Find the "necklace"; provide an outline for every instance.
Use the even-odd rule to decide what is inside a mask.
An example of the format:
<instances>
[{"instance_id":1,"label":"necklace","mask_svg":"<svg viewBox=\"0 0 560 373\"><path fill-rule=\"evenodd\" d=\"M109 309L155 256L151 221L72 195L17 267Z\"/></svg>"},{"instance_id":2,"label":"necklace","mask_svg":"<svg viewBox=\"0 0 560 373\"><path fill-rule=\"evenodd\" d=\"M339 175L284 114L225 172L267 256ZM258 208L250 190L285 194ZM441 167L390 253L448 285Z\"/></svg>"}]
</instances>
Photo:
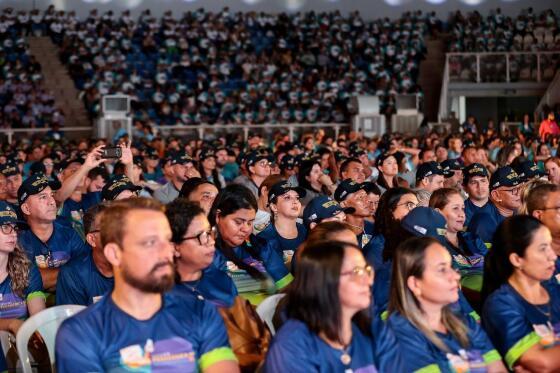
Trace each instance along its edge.
<instances>
[{"instance_id":1,"label":"necklace","mask_svg":"<svg viewBox=\"0 0 560 373\"><path fill-rule=\"evenodd\" d=\"M350 343L342 348L342 354L340 358L341 362L346 366L348 366L351 362L351 357L349 353L349 351Z\"/></svg>"}]
</instances>

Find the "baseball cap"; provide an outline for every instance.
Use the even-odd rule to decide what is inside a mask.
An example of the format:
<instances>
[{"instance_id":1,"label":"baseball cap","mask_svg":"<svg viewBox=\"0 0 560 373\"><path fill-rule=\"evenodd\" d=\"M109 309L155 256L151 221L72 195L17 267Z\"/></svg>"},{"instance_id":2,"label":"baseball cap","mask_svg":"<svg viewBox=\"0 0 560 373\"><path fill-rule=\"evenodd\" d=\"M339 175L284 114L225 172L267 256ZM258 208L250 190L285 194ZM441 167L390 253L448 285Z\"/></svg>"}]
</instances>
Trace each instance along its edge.
<instances>
[{"instance_id":1,"label":"baseball cap","mask_svg":"<svg viewBox=\"0 0 560 373\"><path fill-rule=\"evenodd\" d=\"M4 201L0 201L0 225L11 224L25 224L25 222L18 220L18 217L16 212L14 208L8 203Z\"/></svg>"},{"instance_id":2,"label":"baseball cap","mask_svg":"<svg viewBox=\"0 0 560 373\"><path fill-rule=\"evenodd\" d=\"M141 187L134 184L132 182L126 175L120 175L104 185L101 193L102 199L110 201L114 200L122 191L128 190L136 192L142 189Z\"/></svg>"},{"instance_id":3,"label":"baseball cap","mask_svg":"<svg viewBox=\"0 0 560 373\"><path fill-rule=\"evenodd\" d=\"M379 155L376 160L376 164L377 166L381 166L386 159L392 156L396 159L395 155L393 154L387 153L383 153Z\"/></svg>"},{"instance_id":4,"label":"baseball cap","mask_svg":"<svg viewBox=\"0 0 560 373\"><path fill-rule=\"evenodd\" d=\"M280 169L284 170L287 169L294 169L296 166L296 161L294 157L288 154L287 154L282 157L279 167L280 165Z\"/></svg>"},{"instance_id":5,"label":"baseball cap","mask_svg":"<svg viewBox=\"0 0 560 373\"><path fill-rule=\"evenodd\" d=\"M438 238L445 235L446 231L446 221L444 216L434 209L428 207L420 206L411 210L401 221L401 226L410 233L418 237L428 236Z\"/></svg>"},{"instance_id":6,"label":"baseball cap","mask_svg":"<svg viewBox=\"0 0 560 373\"><path fill-rule=\"evenodd\" d=\"M514 168L519 177L521 182L525 182L530 180L536 177L541 177L546 175L538 166L535 162L527 160L516 165Z\"/></svg>"},{"instance_id":7,"label":"baseball cap","mask_svg":"<svg viewBox=\"0 0 560 373\"><path fill-rule=\"evenodd\" d=\"M270 189L268 196L268 201L269 203L276 198L292 190L298 193L299 197L301 198L305 197L306 193L305 189L300 187L291 185L289 182L283 180L283 181L277 183L273 185Z\"/></svg>"},{"instance_id":8,"label":"baseball cap","mask_svg":"<svg viewBox=\"0 0 560 373\"><path fill-rule=\"evenodd\" d=\"M419 181L427 177L435 175L440 175L444 176L444 172L442 167L438 163L434 161L429 161L431 162L426 162L419 165L416 172L416 181Z\"/></svg>"},{"instance_id":9,"label":"baseball cap","mask_svg":"<svg viewBox=\"0 0 560 373\"><path fill-rule=\"evenodd\" d=\"M509 166L504 166L497 169L492 175L490 179L490 191L494 190L500 187L511 187L519 185L521 181L517 173Z\"/></svg>"},{"instance_id":10,"label":"baseball cap","mask_svg":"<svg viewBox=\"0 0 560 373\"><path fill-rule=\"evenodd\" d=\"M458 159L447 159L441 163L441 167L442 167L444 173L444 177L449 178L453 176L454 172L452 171L457 171L462 169L462 166Z\"/></svg>"},{"instance_id":11,"label":"baseball cap","mask_svg":"<svg viewBox=\"0 0 560 373\"><path fill-rule=\"evenodd\" d=\"M210 148L205 148L203 149L202 149L199 155L199 160L202 161L206 159L211 157L215 157L215 153L214 149Z\"/></svg>"},{"instance_id":12,"label":"baseball cap","mask_svg":"<svg viewBox=\"0 0 560 373\"><path fill-rule=\"evenodd\" d=\"M195 160L189 155L183 152L177 152L179 153L172 154L170 158L171 164L172 165L180 164L195 163Z\"/></svg>"},{"instance_id":13,"label":"baseball cap","mask_svg":"<svg viewBox=\"0 0 560 373\"><path fill-rule=\"evenodd\" d=\"M20 205L24 203L30 196L38 194L48 187L51 186L48 178L45 174L41 173L36 173L31 175L23 181L21 185L18 190L18 201Z\"/></svg>"},{"instance_id":14,"label":"baseball cap","mask_svg":"<svg viewBox=\"0 0 560 373\"><path fill-rule=\"evenodd\" d=\"M303 212L303 223L308 227L312 222L319 223L323 220L334 216L341 212L341 211L347 214L352 214L356 210L352 207L342 208L339 203L328 196L324 195L321 195L314 198L308 203Z\"/></svg>"},{"instance_id":15,"label":"baseball cap","mask_svg":"<svg viewBox=\"0 0 560 373\"><path fill-rule=\"evenodd\" d=\"M477 176L484 177L488 177L489 175L487 170L486 167L479 163L473 163L463 169L463 185L467 185L470 179Z\"/></svg>"},{"instance_id":16,"label":"baseball cap","mask_svg":"<svg viewBox=\"0 0 560 373\"><path fill-rule=\"evenodd\" d=\"M16 175L21 174L19 170L18 165L14 162L6 162L0 166L0 173L7 177Z\"/></svg>"},{"instance_id":17,"label":"baseball cap","mask_svg":"<svg viewBox=\"0 0 560 373\"><path fill-rule=\"evenodd\" d=\"M365 188L364 184L360 183L356 183L356 182L349 178L342 181L337 187L334 193L334 199L339 202L344 201L348 195L356 192Z\"/></svg>"},{"instance_id":18,"label":"baseball cap","mask_svg":"<svg viewBox=\"0 0 560 373\"><path fill-rule=\"evenodd\" d=\"M271 157L267 154L262 152L252 152L245 158L246 166L247 167L251 166L260 161L266 158L269 162L273 162L272 161Z\"/></svg>"}]
</instances>

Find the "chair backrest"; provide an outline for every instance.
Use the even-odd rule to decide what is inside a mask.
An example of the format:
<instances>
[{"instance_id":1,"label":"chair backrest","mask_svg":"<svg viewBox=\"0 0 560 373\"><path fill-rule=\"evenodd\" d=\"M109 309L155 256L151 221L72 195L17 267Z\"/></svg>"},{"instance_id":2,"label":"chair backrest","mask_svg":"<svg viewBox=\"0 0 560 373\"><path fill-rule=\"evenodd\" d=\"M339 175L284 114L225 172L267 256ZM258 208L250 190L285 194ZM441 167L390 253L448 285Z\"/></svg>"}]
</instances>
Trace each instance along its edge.
<instances>
[{"instance_id":1,"label":"chair backrest","mask_svg":"<svg viewBox=\"0 0 560 373\"><path fill-rule=\"evenodd\" d=\"M16 344L18 355L22 365L23 373L32 373L27 345L30 338L37 330L46 344L50 359L50 363L54 365L55 357L55 339L57 331L64 320L72 316L86 308L85 306L77 305L62 305L48 308L32 316L25 321L18 331L16 338Z\"/></svg>"},{"instance_id":2,"label":"chair backrest","mask_svg":"<svg viewBox=\"0 0 560 373\"><path fill-rule=\"evenodd\" d=\"M267 325L272 335L276 334L275 333L275 329L272 321L278 304L281 299L286 295L284 294L277 294L270 296L263 300L256 309L257 313L260 317Z\"/></svg>"},{"instance_id":3,"label":"chair backrest","mask_svg":"<svg viewBox=\"0 0 560 373\"><path fill-rule=\"evenodd\" d=\"M0 331L0 344L2 348L2 351L5 357L6 357L10 348L12 343L10 342L15 340L15 338L10 332L6 331Z\"/></svg>"}]
</instances>

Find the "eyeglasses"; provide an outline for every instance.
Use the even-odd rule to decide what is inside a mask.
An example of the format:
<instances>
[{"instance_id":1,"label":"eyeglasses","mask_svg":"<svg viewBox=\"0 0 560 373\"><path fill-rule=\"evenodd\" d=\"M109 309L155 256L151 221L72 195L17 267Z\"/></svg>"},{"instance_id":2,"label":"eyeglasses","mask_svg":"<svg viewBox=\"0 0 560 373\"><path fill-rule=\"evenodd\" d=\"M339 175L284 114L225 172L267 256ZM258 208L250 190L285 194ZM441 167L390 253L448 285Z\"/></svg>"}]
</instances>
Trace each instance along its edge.
<instances>
[{"instance_id":1,"label":"eyeglasses","mask_svg":"<svg viewBox=\"0 0 560 373\"><path fill-rule=\"evenodd\" d=\"M264 161L257 162L256 165L258 165L262 167L270 167L272 166L271 162L270 162L266 160L262 160Z\"/></svg>"},{"instance_id":2,"label":"eyeglasses","mask_svg":"<svg viewBox=\"0 0 560 373\"><path fill-rule=\"evenodd\" d=\"M12 224L4 224L0 226L2 233L6 234L12 234L10 233L15 232L17 233L20 229L20 227L16 225Z\"/></svg>"},{"instance_id":3,"label":"eyeglasses","mask_svg":"<svg viewBox=\"0 0 560 373\"><path fill-rule=\"evenodd\" d=\"M183 243L184 241L193 239L197 239L200 245L207 245L210 241L210 240L215 238L215 233L216 231L214 227L210 229L211 230L201 232L201 233L195 236L189 237L183 237L180 241L179 243Z\"/></svg>"},{"instance_id":4,"label":"eyeglasses","mask_svg":"<svg viewBox=\"0 0 560 373\"><path fill-rule=\"evenodd\" d=\"M418 205L419 204L409 201L395 205L397 206L395 207L404 206L410 211L417 207Z\"/></svg>"},{"instance_id":5,"label":"eyeglasses","mask_svg":"<svg viewBox=\"0 0 560 373\"><path fill-rule=\"evenodd\" d=\"M560 206L554 206L552 207L545 207L537 209L534 210L538 210L545 211L548 210L555 210L556 213L560 213Z\"/></svg>"},{"instance_id":6,"label":"eyeglasses","mask_svg":"<svg viewBox=\"0 0 560 373\"><path fill-rule=\"evenodd\" d=\"M503 191L515 196L519 194L520 188L518 187L516 187L512 189L503 189Z\"/></svg>"},{"instance_id":7,"label":"eyeglasses","mask_svg":"<svg viewBox=\"0 0 560 373\"><path fill-rule=\"evenodd\" d=\"M373 268L369 265L362 267L356 267L350 271L342 272L341 272L340 276L350 276L354 279L356 279L361 278L365 276L369 279L373 278L374 274Z\"/></svg>"}]
</instances>

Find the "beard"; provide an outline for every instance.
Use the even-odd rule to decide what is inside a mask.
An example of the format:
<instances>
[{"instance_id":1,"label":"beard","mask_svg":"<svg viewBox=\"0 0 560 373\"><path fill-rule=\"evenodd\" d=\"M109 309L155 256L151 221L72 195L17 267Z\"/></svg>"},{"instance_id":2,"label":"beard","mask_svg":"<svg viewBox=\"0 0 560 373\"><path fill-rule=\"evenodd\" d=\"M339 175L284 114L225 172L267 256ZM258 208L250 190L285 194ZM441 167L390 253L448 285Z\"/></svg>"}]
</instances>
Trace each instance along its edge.
<instances>
[{"instance_id":1,"label":"beard","mask_svg":"<svg viewBox=\"0 0 560 373\"><path fill-rule=\"evenodd\" d=\"M148 293L163 293L169 291L174 286L175 270L173 264L169 262L163 262L165 263L160 263L154 266L150 272L145 277L141 278L136 276L133 271L126 266L123 266L122 271L123 280L131 286L141 291ZM164 275L158 278L155 274L155 271L161 267L164 267L169 265L173 270L170 274Z\"/></svg>"}]
</instances>

